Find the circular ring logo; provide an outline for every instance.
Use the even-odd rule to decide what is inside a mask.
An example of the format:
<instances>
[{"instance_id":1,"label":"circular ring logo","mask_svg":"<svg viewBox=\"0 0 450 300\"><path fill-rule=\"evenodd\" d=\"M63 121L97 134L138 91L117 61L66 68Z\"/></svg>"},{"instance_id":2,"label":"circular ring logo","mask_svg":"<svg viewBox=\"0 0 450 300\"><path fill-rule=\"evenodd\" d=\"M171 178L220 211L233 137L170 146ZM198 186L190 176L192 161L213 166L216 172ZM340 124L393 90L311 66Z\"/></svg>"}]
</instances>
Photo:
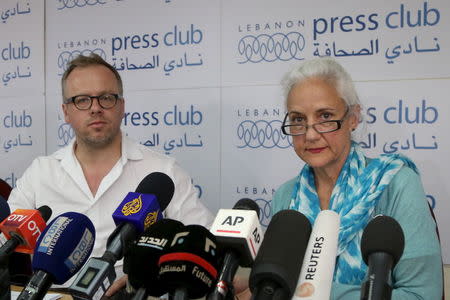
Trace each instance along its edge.
<instances>
[{"instance_id":1,"label":"circular ring logo","mask_svg":"<svg viewBox=\"0 0 450 300\"><path fill-rule=\"evenodd\" d=\"M92 6L99 4L104 4L108 3L104 0L59 0L56 2L58 2L62 5L56 9L61 10L66 8L70 9L75 7L79 7Z\"/></svg>"},{"instance_id":2,"label":"circular ring logo","mask_svg":"<svg viewBox=\"0 0 450 300\"><path fill-rule=\"evenodd\" d=\"M238 44L238 51L244 60L237 62L241 64L249 62L258 63L262 61L271 62L278 60L283 61L288 61L294 59L303 61L302 52L305 47L305 38L300 32L290 32L286 34L282 33L275 33L271 35L266 34L262 34L255 36L251 35L247 35L241 38Z\"/></svg>"},{"instance_id":3,"label":"circular ring logo","mask_svg":"<svg viewBox=\"0 0 450 300\"><path fill-rule=\"evenodd\" d=\"M243 142L243 144L236 147L241 148L249 147L254 149L262 147L263 148L270 149L275 147L284 149L292 146L291 137L286 136L282 133L281 128L282 122L279 120L274 120L270 121L262 120L255 121L249 120L245 120L240 123L237 128L237 136L239 140Z\"/></svg>"},{"instance_id":4,"label":"circular ring logo","mask_svg":"<svg viewBox=\"0 0 450 300\"><path fill-rule=\"evenodd\" d=\"M272 213L271 202L261 198L257 198L259 199L255 199L255 201L258 205L260 209L260 224L265 227L266 227L269 225Z\"/></svg>"},{"instance_id":5,"label":"circular ring logo","mask_svg":"<svg viewBox=\"0 0 450 300\"><path fill-rule=\"evenodd\" d=\"M75 135L73 128L68 123L64 123L60 125L58 129L58 138L60 142L58 145L60 147L68 145L68 144L72 139Z\"/></svg>"},{"instance_id":6,"label":"circular ring logo","mask_svg":"<svg viewBox=\"0 0 450 300\"><path fill-rule=\"evenodd\" d=\"M61 76L64 71L65 71L67 67L67 63L75 58L80 55L84 55L86 56L92 53L98 54L100 56L104 59L106 60L106 54L104 50L100 48L97 48L93 50L89 49L80 50L68 51L64 51L58 56L58 60L57 61L58 67L61 71Z\"/></svg>"}]
</instances>

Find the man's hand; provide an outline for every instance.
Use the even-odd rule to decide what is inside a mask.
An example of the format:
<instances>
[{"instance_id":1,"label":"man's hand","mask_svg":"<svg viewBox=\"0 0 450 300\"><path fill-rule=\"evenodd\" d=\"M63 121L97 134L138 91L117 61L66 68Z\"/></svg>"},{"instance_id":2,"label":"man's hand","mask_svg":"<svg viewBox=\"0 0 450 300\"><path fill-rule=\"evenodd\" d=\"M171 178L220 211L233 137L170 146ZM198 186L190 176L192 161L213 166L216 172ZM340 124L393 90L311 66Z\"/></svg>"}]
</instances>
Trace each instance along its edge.
<instances>
[{"instance_id":1,"label":"man's hand","mask_svg":"<svg viewBox=\"0 0 450 300\"><path fill-rule=\"evenodd\" d=\"M105 295L105 296L110 297L114 295L117 292L126 286L127 281L128 277L129 276L125 275L124 276L113 282L113 283L106 292Z\"/></svg>"}]
</instances>

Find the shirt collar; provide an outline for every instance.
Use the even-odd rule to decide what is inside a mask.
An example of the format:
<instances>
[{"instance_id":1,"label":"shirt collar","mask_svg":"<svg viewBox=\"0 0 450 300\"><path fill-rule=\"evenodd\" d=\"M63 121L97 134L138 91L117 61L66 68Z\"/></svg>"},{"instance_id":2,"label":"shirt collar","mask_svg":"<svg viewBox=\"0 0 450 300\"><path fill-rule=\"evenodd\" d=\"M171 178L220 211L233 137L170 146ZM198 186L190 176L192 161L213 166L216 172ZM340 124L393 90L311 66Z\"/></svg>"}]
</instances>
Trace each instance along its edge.
<instances>
[{"instance_id":1,"label":"shirt collar","mask_svg":"<svg viewBox=\"0 0 450 300\"><path fill-rule=\"evenodd\" d=\"M126 136L122 133L122 156L121 158L123 163L127 162L124 160L142 160L143 158L143 154L139 144L135 141Z\"/></svg>"}]
</instances>

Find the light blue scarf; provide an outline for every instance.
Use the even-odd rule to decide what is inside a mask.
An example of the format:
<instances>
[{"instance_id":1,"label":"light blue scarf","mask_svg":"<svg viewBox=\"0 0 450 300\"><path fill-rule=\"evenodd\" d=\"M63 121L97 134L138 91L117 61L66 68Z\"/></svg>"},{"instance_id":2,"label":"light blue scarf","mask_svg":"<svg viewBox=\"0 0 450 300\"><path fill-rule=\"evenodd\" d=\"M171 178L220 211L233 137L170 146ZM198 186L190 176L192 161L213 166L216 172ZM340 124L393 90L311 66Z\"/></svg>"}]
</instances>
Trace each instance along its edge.
<instances>
[{"instance_id":1,"label":"light blue scarf","mask_svg":"<svg viewBox=\"0 0 450 300\"><path fill-rule=\"evenodd\" d=\"M372 160L366 167L366 159L358 143L352 142L351 149L334 188L330 200L329 209L338 213L340 217L340 229L338 245L338 256L333 280L343 284L361 284L365 276L367 268L361 257L360 243L363 230L369 221L383 191L404 164L418 173L416 166L411 160L400 154L384 155ZM298 177L291 199L290 208L303 213L313 225L320 210L319 199L316 190L314 176L312 168L305 164Z\"/></svg>"}]
</instances>

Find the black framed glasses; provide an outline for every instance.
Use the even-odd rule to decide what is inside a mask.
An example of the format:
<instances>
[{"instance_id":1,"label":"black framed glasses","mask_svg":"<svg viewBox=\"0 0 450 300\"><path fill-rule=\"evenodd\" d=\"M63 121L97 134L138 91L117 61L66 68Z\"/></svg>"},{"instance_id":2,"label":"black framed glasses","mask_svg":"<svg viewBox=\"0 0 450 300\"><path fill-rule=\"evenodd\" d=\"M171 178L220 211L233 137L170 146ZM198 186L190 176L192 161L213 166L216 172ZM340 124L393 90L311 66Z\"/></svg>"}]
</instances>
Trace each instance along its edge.
<instances>
[{"instance_id":1,"label":"black framed glasses","mask_svg":"<svg viewBox=\"0 0 450 300\"><path fill-rule=\"evenodd\" d=\"M288 112L285 117L283 123L281 127L282 131L285 135L296 136L302 135L306 134L308 128L312 127L316 132L321 133L326 133L335 131L339 130L342 126L342 122L347 118L349 110L348 107L342 119L338 120L331 120L317 123L310 125L295 122L295 116L299 114L295 112Z\"/></svg>"},{"instance_id":2,"label":"black framed glasses","mask_svg":"<svg viewBox=\"0 0 450 300\"><path fill-rule=\"evenodd\" d=\"M98 99L98 105L104 109L109 109L115 106L118 100L122 98L122 96L118 94L108 93L99 96L79 95L69 98L64 101L64 104L73 103L77 109L82 110L87 110L91 108L94 99Z\"/></svg>"}]
</instances>

